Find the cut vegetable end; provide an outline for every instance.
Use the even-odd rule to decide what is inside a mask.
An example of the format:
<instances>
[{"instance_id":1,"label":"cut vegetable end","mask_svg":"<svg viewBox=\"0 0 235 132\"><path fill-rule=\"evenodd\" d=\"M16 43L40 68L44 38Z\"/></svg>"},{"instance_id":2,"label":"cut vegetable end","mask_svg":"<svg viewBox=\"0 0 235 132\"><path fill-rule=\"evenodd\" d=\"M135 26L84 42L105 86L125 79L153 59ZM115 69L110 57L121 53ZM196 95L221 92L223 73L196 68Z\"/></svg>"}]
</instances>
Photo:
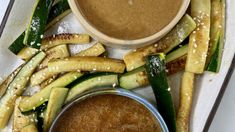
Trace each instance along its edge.
<instances>
[{"instance_id":1,"label":"cut vegetable end","mask_svg":"<svg viewBox=\"0 0 235 132\"><path fill-rule=\"evenodd\" d=\"M99 56L105 52L105 48L104 47L101 43L98 43L89 48L80 52L74 56Z\"/></svg>"},{"instance_id":2,"label":"cut vegetable end","mask_svg":"<svg viewBox=\"0 0 235 132\"><path fill-rule=\"evenodd\" d=\"M194 85L194 73L185 72L183 75L181 84L180 97L180 104L179 109L177 115L177 131L180 132L188 132L189 130L190 115L192 104L193 97Z\"/></svg>"},{"instance_id":3,"label":"cut vegetable end","mask_svg":"<svg viewBox=\"0 0 235 132\"><path fill-rule=\"evenodd\" d=\"M55 35L48 37L44 39L43 38L41 49L44 50L58 45L67 44L78 44L89 43L90 41L90 36L86 34L57 34L59 35Z\"/></svg>"},{"instance_id":4,"label":"cut vegetable end","mask_svg":"<svg viewBox=\"0 0 235 132\"><path fill-rule=\"evenodd\" d=\"M9 47L8 49L15 54L18 54L25 46L23 43L24 38L25 36L25 32L23 32Z\"/></svg>"},{"instance_id":5,"label":"cut vegetable end","mask_svg":"<svg viewBox=\"0 0 235 132\"><path fill-rule=\"evenodd\" d=\"M32 87L40 84L44 81L55 75L55 74L49 72L48 68L45 68L33 74L30 79L30 83Z\"/></svg>"},{"instance_id":6,"label":"cut vegetable end","mask_svg":"<svg viewBox=\"0 0 235 132\"><path fill-rule=\"evenodd\" d=\"M93 71L106 72L123 73L125 69L125 64L120 60L107 58L99 57L72 57L68 58L60 60L54 60L49 62L48 65L49 71L53 73L67 72L72 71Z\"/></svg>"},{"instance_id":7,"label":"cut vegetable end","mask_svg":"<svg viewBox=\"0 0 235 132\"><path fill-rule=\"evenodd\" d=\"M17 55L17 56L23 60L27 61L32 58L35 54L39 52L39 50L34 48L28 47L26 47L21 50L20 51Z\"/></svg>"},{"instance_id":8,"label":"cut vegetable end","mask_svg":"<svg viewBox=\"0 0 235 132\"><path fill-rule=\"evenodd\" d=\"M145 64L144 57L151 54L155 54L161 52L167 53L173 49L175 47L181 43L189 36L191 32L195 29L196 25L194 21L190 16L186 14L172 30L171 32L166 35L166 36L156 43L156 44L144 47L133 51L124 56L124 58L123 58L127 68L127 71L130 71L134 69L144 65Z\"/></svg>"}]
</instances>

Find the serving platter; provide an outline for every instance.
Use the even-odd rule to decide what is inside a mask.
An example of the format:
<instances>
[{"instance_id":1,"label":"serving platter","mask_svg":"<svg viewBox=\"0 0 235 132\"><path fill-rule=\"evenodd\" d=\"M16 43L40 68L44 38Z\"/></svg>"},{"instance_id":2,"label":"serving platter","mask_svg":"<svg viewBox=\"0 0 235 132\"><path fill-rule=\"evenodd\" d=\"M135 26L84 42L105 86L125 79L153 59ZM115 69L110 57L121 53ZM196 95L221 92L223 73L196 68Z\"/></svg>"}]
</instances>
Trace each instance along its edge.
<instances>
[{"instance_id":1,"label":"serving platter","mask_svg":"<svg viewBox=\"0 0 235 132\"><path fill-rule=\"evenodd\" d=\"M193 104L193 109L192 107L190 126L191 132L200 132L207 129L209 124L210 118L209 118L211 111L214 111L213 107L215 104L218 96L223 88L223 87L227 78L225 77L229 75L231 65L234 57L235 49L233 42L235 42L235 38L233 37L235 26L235 14L232 14L235 10L232 6L235 5L235 1L231 0L227 0L226 3L226 40L222 62L221 71L217 74L206 72L205 74L197 76ZM20 1L13 1L14 4L11 10L6 24L0 40L0 82L6 78L16 67L17 67L24 62L18 58L12 53L8 49L9 46L25 29L32 11L33 5L35 1L28 0ZM87 33L85 31L72 13L71 13L63 19L46 32L46 36L51 34L68 33ZM179 93L179 89L181 77L182 72L169 76L169 80L173 97L175 102L176 108L178 107ZM133 91L140 94L150 101L150 102L155 103L154 95L150 87L146 87L144 88L137 89ZM111 47L107 47L109 54L111 58L117 58L122 59L123 55L129 51L125 49L116 49ZM72 53L76 53L93 45L96 40L89 44L75 45L70 46ZM38 90L36 88L31 88L24 94L31 94ZM5 130L11 132L11 122Z\"/></svg>"}]
</instances>

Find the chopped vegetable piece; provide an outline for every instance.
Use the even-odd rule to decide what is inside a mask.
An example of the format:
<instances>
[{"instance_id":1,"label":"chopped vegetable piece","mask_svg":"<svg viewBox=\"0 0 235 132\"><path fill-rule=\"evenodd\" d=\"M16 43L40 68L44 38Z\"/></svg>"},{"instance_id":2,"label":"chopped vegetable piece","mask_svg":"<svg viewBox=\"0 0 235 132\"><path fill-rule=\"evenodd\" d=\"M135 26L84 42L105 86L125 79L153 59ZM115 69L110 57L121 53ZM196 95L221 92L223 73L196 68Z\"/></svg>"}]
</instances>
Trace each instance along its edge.
<instances>
[{"instance_id":1,"label":"chopped vegetable piece","mask_svg":"<svg viewBox=\"0 0 235 132\"><path fill-rule=\"evenodd\" d=\"M18 107L20 102L22 98L29 98L26 96L21 96L16 99L14 111L13 116L13 132L18 132L24 127L33 123L35 123L36 119L36 114L33 113L33 114L26 115L22 114L19 108Z\"/></svg>"},{"instance_id":2,"label":"chopped vegetable piece","mask_svg":"<svg viewBox=\"0 0 235 132\"><path fill-rule=\"evenodd\" d=\"M67 45L60 45L55 47L54 47L50 49L45 52L47 55L45 59L44 59L40 65L39 69L41 69L47 67L49 61L53 59L60 59L58 58L62 59L70 56L70 55Z\"/></svg>"},{"instance_id":3,"label":"chopped vegetable piece","mask_svg":"<svg viewBox=\"0 0 235 132\"><path fill-rule=\"evenodd\" d=\"M187 38L194 29L195 29L196 25L192 18L188 15L186 14L172 30L170 33L169 33L163 38L155 44L141 48L138 49L131 52L124 56L124 61L126 65L127 69L127 71L130 71L134 69L144 65L145 63L144 57L148 55L153 54L158 52L162 52L167 53L171 50L178 45L183 42L183 40Z\"/></svg>"},{"instance_id":4,"label":"chopped vegetable piece","mask_svg":"<svg viewBox=\"0 0 235 132\"><path fill-rule=\"evenodd\" d=\"M23 43L23 41L25 36L25 32L23 32L9 47L8 49L15 54L18 54L22 49L26 47Z\"/></svg>"},{"instance_id":5,"label":"chopped vegetable piece","mask_svg":"<svg viewBox=\"0 0 235 132\"><path fill-rule=\"evenodd\" d=\"M224 39L225 21L225 6L224 1L218 0L212 0L211 18L210 44L209 50L207 58L207 70L213 72L219 72L219 71L221 64L222 57L224 44Z\"/></svg>"},{"instance_id":6,"label":"chopped vegetable piece","mask_svg":"<svg viewBox=\"0 0 235 132\"><path fill-rule=\"evenodd\" d=\"M68 96L66 100L66 104L67 103L83 92L90 89L95 87L110 86L116 86L118 83L118 76L117 74L109 73L98 73L96 74L92 74L89 76L84 76L84 77L79 79L75 82L71 84L73 84L75 83L75 85L71 87L70 92L69 90ZM69 85L68 87L70 87Z\"/></svg>"},{"instance_id":7,"label":"chopped vegetable piece","mask_svg":"<svg viewBox=\"0 0 235 132\"><path fill-rule=\"evenodd\" d=\"M166 63L170 62L177 59L178 58L187 54L188 52L188 45L185 45L180 48L173 51L166 55Z\"/></svg>"},{"instance_id":8,"label":"chopped vegetable piece","mask_svg":"<svg viewBox=\"0 0 235 132\"><path fill-rule=\"evenodd\" d=\"M38 132L36 125L34 123L29 125L28 125L22 128L20 132Z\"/></svg>"},{"instance_id":9,"label":"chopped vegetable piece","mask_svg":"<svg viewBox=\"0 0 235 132\"><path fill-rule=\"evenodd\" d=\"M50 127L56 116L57 116L61 109L63 105L68 93L68 89L66 88L59 88L55 87L57 88L53 88L51 91L47 107L44 118L43 125L43 131L46 132L48 131Z\"/></svg>"},{"instance_id":10,"label":"chopped vegetable piece","mask_svg":"<svg viewBox=\"0 0 235 132\"><path fill-rule=\"evenodd\" d=\"M87 49L82 51L75 55L76 56L98 56L104 53L105 51L105 50L104 46L100 43L98 41L98 43Z\"/></svg>"},{"instance_id":11,"label":"chopped vegetable piece","mask_svg":"<svg viewBox=\"0 0 235 132\"><path fill-rule=\"evenodd\" d=\"M186 66L186 71L194 73L200 74L204 72L206 60L208 49L209 44L210 24L210 14L211 4L210 0L191 0L191 14L197 24L197 27L190 36L189 45L188 56Z\"/></svg>"},{"instance_id":12,"label":"chopped vegetable piece","mask_svg":"<svg viewBox=\"0 0 235 132\"><path fill-rule=\"evenodd\" d=\"M9 118L10 118L14 108L16 98L18 97L16 96L21 96L21 95L24 91L28 82L28 78L33 74L33 72L41 61L43 60L46 55L42 52L40 52L28 62L25 64L12 81L9 85L5 94L1 99L0 102L0 129L5 127L8 122Z\"/></svg>"},{"instance_id":13,"label":"chopped vegetable piece","mask_svg":"<svg viewBox=\"0 0 235 132\"><path fill-rule=\"evenodd\" d=\"M167 72L168 75L171 75L180 71L184 70L185 68L187 56L185 55L181 57L176 60L174 60L170 62L169 62L166 64Z\"/></svg>"},{"instance_id":14,"label":"chopped vegetable piece","mask_svg":"<svg viewBox=\"0 0 235 132\"><path fill-rule=\"evenodd\" d=\"M123 73L125 69L125 64L120 60L107 58L99 57L88 57L86 56L82 57L78 56L76 57L72 57L64 59L57 60L53 60L48 63L48 67L50 72L55 73L67 72L72 71L78 71L76 70L85 71L93 71L106 72Z\"/></svg>"},{"instance_id":15,"label":"chopped vegetable piece","mask_svg":"<svg viewBox=\"0 0 235 132\"><path fill-rule=\"evenodd\" d=\"M51 83L55 80L57 80L55 79L59 76L57 75L55 75L53 76L40 84L40 87L43 88L50 84Z\"/></svg>"},{"instance_id":16,"label":"chopped vegetable piece","mask_svg":"<svg viewBox=\"0 0 235 132\"><path fill-rule=\"evenodd\" d=\"M64 44L74 44L89 43L90 41L90 36L86 34L60 34L56 35L53 35L42 40L42 42L41 49L45 50L46 49L56 46Z\"/></svg>"},{"instance_id":17,"label":"chopped vegetable piece","mask_svg":"<svg viewBox=\"0 0 235 132\"><path fill-rule=\"evenodd\" d=\"M20 102L19 108L20 108L22 112L26 112L31 111L35 109L43 104L47 101L48 101L50 94L52 88L55 87L65 87L72 82L83 75L82 73L76 72L71 72L62 76L44 88L40 91L29 98Z\"/></svg>"},{"instance_id":18,"label":"chopped vegetable piece","mask_svg":"<svg viewBox=\"0 0 235 132\"><path fill-rule=\"evenodd\" d=\"M157 107L159 111L167 125L170 132L175 132L176 130L176 119L174 106L172 98L170 91L170 88L167 81L167 78L165 70L166 70L165 65L165 59L164 54L156 54L158 55L154 55L148 56L146 58L146 69L148 77L148 79L155 95L157 102Z\"/></svg>"},{"instance_id":19,"label":"chopped vegetable piece","mask_svg":"<svg viewBox=\"0 0 235 132\"><path fill-rule=\"evenodd\" d=\"M31 86L35 86L40 84L44 81L50 78L51 77L55 76L54 75L53 73L49 72L48 68L45 68L43 69L39 71L38 71L31 76L30 81Z\"/></svg>"},{"instance_id":20,"label":"chopped vegetable piece","mask_svg":"<svg viewBox=\"0 0 235 132\"><path fill-rule=\"evenodd\" d=\"M0 85L0 100L1 98L6 92L9 85L15 77L22 67L21 65L20 67L19 67L8 76Z\"/></svg>"},{"instance_id":21,"label":"chopped vegetable piece","mask_svg":"<svg viewBox=\"0 0 235 132\"><path fill-rule=\"evenodd\" d=\"M39 52L39 50L34 48L29 47L25 47L21 50L20 51L17 55L19 57L23 60L27 61L33 57L33 56Z\"/></svg>"},{"instance_id":22,"label":"chopped vegetable piece","mask_svg":"<svg viewBox=\"0 0 235 132\"><path fill-rule=\"evenodd\" d=\"M186 72L183 75L181 84L180 97L180 102L179 109L177 115L177 131L180 132L189 132L190 128L189 130L190 115L193 98L194 84L194 73Z\"/></svg>"},{"instance_id":23,"label":"chopped vegetable piece","mask_svg":"<svg viewBox=\"0 0 235 132\"><path fill-rule=\"evenodd\" d=\"M29 24L25 32L25 35L23 43L28 46L31 47L38 49L40 48L42 39L44 34L45 29L47 22L49 13L52 6L54 0L37 0L37 1L34 8Z\"/></svg>"}]
</instances>

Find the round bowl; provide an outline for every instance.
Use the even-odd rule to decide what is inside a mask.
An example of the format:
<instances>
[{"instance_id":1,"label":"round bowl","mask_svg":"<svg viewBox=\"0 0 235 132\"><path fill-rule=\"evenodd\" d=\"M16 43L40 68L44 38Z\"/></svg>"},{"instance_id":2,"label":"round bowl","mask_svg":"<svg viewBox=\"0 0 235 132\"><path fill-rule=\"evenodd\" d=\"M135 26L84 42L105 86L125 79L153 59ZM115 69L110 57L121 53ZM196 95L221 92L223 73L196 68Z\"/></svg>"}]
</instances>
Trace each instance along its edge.
<instances>
[{"instance_id":1,"label":"round bowl","mask_svg":"<svg viewBox=\"0 0 235 132\"><path fill-rule=\"evenodd\" d=\"M49 132L53 132L56 126L56 124L59 119L65 112L67 110L73 106L74 105L90 97L93 97L99 95L117 95L127 97L136 101L141 104L150 111L158 123L162 130L162 132L168 132L168 129L163 119L155 107L145 99L142 97L130 91L124 89L118 88L101 88L99 89L91 90L82 94L79 96L73 101L67 104L57 116L51 126Z\"/></svg>"},{"instance_id":2,"label":"round bowl","mask_svg":"<svg viewBox=\"0 0 235 132\"><path fill-rule=\"evenodd\" d=\"M142 47L147 45L152 44L160 39L164 36L175 26L185 13L189 5L190 1L191 0L182 0L181 6L178 12L172 21L160 31L150 36L144 38L132 40L127 40L114 38L107 35L103 33L98 30L93 26L89 23L82 13L79 7L77 0L68 0L70 6L77 19L78 19L81 24L85 29L91 36L104 44L108 46L114 47L127 49L134 48Z\"/></svg>"}]
</instances>

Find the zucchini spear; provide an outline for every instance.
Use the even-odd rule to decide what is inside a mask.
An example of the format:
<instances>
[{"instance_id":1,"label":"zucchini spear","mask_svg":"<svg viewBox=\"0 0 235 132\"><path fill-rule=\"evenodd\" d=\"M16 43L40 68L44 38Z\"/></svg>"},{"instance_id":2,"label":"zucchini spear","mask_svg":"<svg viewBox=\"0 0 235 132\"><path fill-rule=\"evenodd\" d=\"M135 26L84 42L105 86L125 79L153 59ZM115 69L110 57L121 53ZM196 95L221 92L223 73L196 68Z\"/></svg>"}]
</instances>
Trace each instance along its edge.
<instances>
[{"instance_id":1,"label":"zucchini spear","mask_svg":"<svg viewBox=\"0 0 235 132\"><path fill-rule=\"evenodd\" d=\"M25 35L23 43L28 46L31 47L38 49L40 48L42 39L45 31L46 23L47 25L48 16L54 0L37 0L36 4L35 5L34 10L32 15L28 26L25 32Z\"/></svg>"},{"instance_id":2,"label":"zucchini spear","mask_svg":"<svg viewBox=\"0 0 235 132\"><path fill-rule=\"evenodd\" d=\"M177 115L177 132L189 132L189 122L192 103L193 98L194 84L194 73L186 72L184 72L182 79L181 85L180 96L180 102L179 109Z\"/></svg>"},{"instance_id":3,"label":"zucchini spear","mask_svg":"<svg viewBox=\"0 0 235 132\"><path fill-rule=\"evenodd\" d=\"M166 70L165 65L165 59L164 54L156 54L158 55L154 55L148 56L146 58L146 69L148 77L148 79L153 90L154 94L156 98L158 111L159 111L167 125L170 132L176 132L176 121L175 110L172 98L170 91L170 88L167 81L167 78L165 70Z\"/></svg>"},{"instance_id":4,"label":"zucchini spear","mask_svg":"<svg viewBox=\"0 0 235 132\"><path fill-rule=\"evenodd\" d=\"M208 49L209 44L210 24L211 0L191 0L191 15L194 19L197 24L197 27L190 36L189 43L189 47L187 60L186 67L186 71L199 74L203 73L204 71L206 60Z\"/></svg>"},{"instance_id":5,"label":"zucchini spear","mask_svg":"<svg viewBox=\"0 0 235 132\"><path fill-rule=\"evenodd\" d=\"M28 82L29 77L31 76L36 68L39 64L44 58L46 56L45 53L41 52L40 52L28 62L25 64L12 81L9 85L7 90L3 97L1 98L0 103L0 129L5 127L13 111L15 103L16 98L21 95L24 91Z\"/></svg>"},{"instance_id":6,"label":"zucchini spear","mask_svg":"<svg viewBox=\"0 0 235 132\"><path fill-rule=\"evenodd\" d=\"M100 57L95 57L87 56L79 57L81 56L77 56L75 57L71 57L63 59L57 60L53 60L48 63L49 72L56 73L66 72L73 71L78 71L76 70L85 71L93 71L106 72L123 73L125 69L125 65L122 60L113 59Z\"/></svg>"},{"instance_id":7,"label":"zucchini spear","mask_svg":"<svg viewBox=\"0 0 235 132\"><path fill-rule=\"evenodd\" d=\"M218 0L212 0L211 7L211 16L210 41L210 45L208 54L207 59L207 65L206 70L213 72L219 72L220 67L221 63L222 56L222 52L224 45L224 39L225 17L224 19L225 12L224 1Z\"/></svg>"},{"instance_id":8,"label":"zucchini spear","mask_svg":"<svg viewBox=\"0 0 235 132\"><path fill-rule=\"evenodd\" d=\"M105 50L104 46L100 43L99 42L97 43L91 47L76 54L75 56L99 56L105 52Z\"/></svg>"},{"instance_id":9,"label":"zucchini spear","mask_svg":"<svg viewBox=\"0 0 235 132\"><path fill-rule=\"evenodd\" d=\"M123 57L125 58L123 58L126 65L127 71L130 71L134 69L144 65L145 63L144 57L148 55L157 53L158 52L162 52L167 53L171 50L178 45L183 42L183 40L187 38L194 29L195 29L196 25L194 21L190 16L186 14L172 30L163 38L155 44L141 48L138 49L130 52Z\"/></svg>"}]
</instances>

